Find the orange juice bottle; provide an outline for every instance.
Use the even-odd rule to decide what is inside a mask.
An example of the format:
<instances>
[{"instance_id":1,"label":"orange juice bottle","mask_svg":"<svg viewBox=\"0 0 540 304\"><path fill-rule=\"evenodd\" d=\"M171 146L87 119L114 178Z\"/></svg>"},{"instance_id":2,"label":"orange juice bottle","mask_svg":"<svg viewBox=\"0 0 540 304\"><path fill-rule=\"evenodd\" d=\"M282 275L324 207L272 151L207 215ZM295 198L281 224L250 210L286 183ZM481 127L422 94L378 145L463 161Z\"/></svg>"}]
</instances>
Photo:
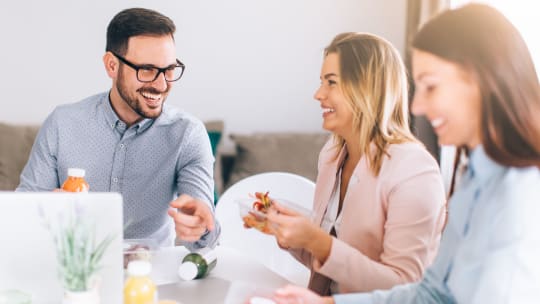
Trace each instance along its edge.
<instances>
[{"instance_id":1,"label":"orange juice bottle","mask_svg":"<svg viewBox=\"0 0 540 304\"><path fill-rule=\"evenodd\" d=\"M136 260L129 263L127 271L129 276L124 285L124 304L152 304L157 303L157 299L158 299L156 286L149 277L151 270L151 266L150 262L143 260Z\"/></svg>"},{"instance_id":2,"label":"orange juice bottle","mask_svg":"<svg viewBox=\"0 0 540 304\"><path fill-rule=\"evenodd\" d=\"M69 192L89 192L89 187L88 183L84 180L85 173L85 169L73 168L68 168L68 177L62 186L62 190Z\"/></svg>"}]
</instances>

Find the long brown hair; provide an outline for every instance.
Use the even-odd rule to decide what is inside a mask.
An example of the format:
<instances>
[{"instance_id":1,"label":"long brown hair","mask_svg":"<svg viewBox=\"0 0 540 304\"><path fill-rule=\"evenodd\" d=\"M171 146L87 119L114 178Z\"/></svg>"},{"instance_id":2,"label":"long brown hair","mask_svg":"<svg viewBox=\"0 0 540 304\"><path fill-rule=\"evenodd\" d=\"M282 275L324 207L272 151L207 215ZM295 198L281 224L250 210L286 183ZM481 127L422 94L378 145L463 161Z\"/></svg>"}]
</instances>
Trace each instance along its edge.
<instances>
[{"instance_id":1,"label":"long brown hair","mask_svg":"<svg viewBox=\"0 0 540 304\"><path fill-rule=\"evenodd\" d=\"M477 80L481 94L481 139L484 150L493 160L502 165L518 167L533 166L540 168L540 85L532 58L523 39L515 27L499 12L490 6L479 4L470 4L454 10L445 11L425 24L413 40L412 46L417 49L428 52L441 58L455 63L473 73Z\"/></svg>"},{"instance_id":2,"label":"long brown hair","mask_svg":"<svg viewBox=\"0 0 540 304\"><path fill-rule=\"evenodd\" d=\"M353 128L359 133L360 150L368 159L370 168L376 177L379 173L388 144L416 141L409 128L408 115L408 91L406 70L398 51L387 41L373 34L348 32L337 35L325 50L324 54L336 53L339 57L340 65L341 88L353 114ZM341 136L333 134L339 148L344 145L344 140ZM371 143L376 147L375 152L371 148Z\"/></svg>"}]
</instances>

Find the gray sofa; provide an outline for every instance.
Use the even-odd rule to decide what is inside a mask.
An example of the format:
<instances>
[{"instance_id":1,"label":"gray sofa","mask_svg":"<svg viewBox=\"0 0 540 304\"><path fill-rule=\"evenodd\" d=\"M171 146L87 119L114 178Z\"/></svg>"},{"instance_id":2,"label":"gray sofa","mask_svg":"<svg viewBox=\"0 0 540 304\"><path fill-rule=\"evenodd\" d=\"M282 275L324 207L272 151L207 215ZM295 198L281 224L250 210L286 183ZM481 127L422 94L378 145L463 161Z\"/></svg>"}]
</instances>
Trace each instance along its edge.
<instances>
[{"instance_id":1,"label":"gray sofa","mask_svg":"<svg viewBox=\"0 0 540 304\"><path fill-rule=\"evenodd\" d=\"M229 136L236 145L233 153L222 154L219 145L219 140L212 143L217 145L214 150L216 157L215 181L218 194L222 192L229 186L243 178L259 173L271 171L283 171L298 174L314 181L317 174L317 162L319 151L330 135L326 133L294 133L279 132L275 133L233 134ZM28 158L31 148L39 127L34 125L14 125L0 122L0 190L14 190L18 184L20 174ZM224 125L222 121L209 121L204 123L210 134L222 134Z\"/></svg>"},{"instance_id":2,"label":"gray sofa","mask_svg":"<svg viewBox=\"0 0 540 304\"><path fill-rule=\"evenodd\" d=\"M0 123L0 190L14 190L18 184L20 174L27 160L33 143L39 127L36 126L13 125L2 123Z\"/></svg>"}]
</instances>

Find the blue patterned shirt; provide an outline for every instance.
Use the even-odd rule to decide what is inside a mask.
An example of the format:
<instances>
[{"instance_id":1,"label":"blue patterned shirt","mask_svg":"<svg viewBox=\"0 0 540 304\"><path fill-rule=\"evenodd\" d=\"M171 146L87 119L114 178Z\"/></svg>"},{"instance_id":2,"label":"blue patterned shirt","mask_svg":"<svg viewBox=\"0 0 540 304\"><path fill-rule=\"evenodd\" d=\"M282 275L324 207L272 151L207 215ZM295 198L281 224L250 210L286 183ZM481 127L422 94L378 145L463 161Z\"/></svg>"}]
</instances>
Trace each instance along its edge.
<instances>
[{"instance_id":1,"label":"blue patterned shirt","mask_svg":"<svg viewBox=\"0 0 540 304\"><path fill-rule=\"evenodd\" d=\"M444 231L438 255L433 264L426 272L422 282L398 286L388 291L378 291L371 293L340 295L334 296L336 304L398 303L402 304L415 303L471 303L475 304L496 303L539 303L540 271L540 171L535 167L523 168L504 167L496 163L488 157L482 147L478 147L472 152L469 162L469 167L457 191L449 202L449 221Z\"/></svg>"},{"instance_id":2,"label":"blue patterned shirt","mask_svg":"<svg viewBox=\"0 0 540 304\"><path fill-rule=\"evenodd\" d=\"M67 177L67 170L72 167L86 169L85 178L90 186L90 191L109 192L119 192L123 197L124 223L125 227L124 238L128 239L141 238L150 238L155 240L162 246L173 245L175 236L173 220L166 214L171 201L181 194L187 194L206 202L213 209L213 159L209 138L202 122L186 113L164 105L162 114L156 119L144 119L128 128L125 123L121 121L113 110L106 92L88 98L77 103L57 107L47 118L39 131L28 161L21 175L21 182L16 191L49 191L59 187ZM205 246L214 246L221 228L216 222L216 229L206 234L196 244L183 244L193 249Z\"/></svg>"}]
</instances>

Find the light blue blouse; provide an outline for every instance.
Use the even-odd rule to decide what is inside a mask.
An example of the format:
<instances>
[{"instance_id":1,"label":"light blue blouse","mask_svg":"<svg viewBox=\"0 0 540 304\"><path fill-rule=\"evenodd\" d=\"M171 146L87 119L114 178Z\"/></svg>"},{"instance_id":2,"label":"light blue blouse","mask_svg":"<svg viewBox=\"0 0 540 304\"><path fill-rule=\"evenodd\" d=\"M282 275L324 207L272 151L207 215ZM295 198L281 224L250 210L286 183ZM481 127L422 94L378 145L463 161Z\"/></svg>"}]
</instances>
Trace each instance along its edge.
<instances>
[{"instance_id":1,"label":"light blue blouse","mask_svg":"<svg viewBox=\"0 0 540 304\"><path fill-rule=\"evenodd\" d=\"M458 190L449 202L449 221L444 231L438 255L432 266L428 268L422 281L418 283L402 285L386 291L377 291L370 293L335 295L336 304L391 303L491 303L540 303L540 171L535 167L523 168L505 167L498 164L488 157L482 147L478 147L471 153L469 167Z\"/></svg>"}]
</instances>

